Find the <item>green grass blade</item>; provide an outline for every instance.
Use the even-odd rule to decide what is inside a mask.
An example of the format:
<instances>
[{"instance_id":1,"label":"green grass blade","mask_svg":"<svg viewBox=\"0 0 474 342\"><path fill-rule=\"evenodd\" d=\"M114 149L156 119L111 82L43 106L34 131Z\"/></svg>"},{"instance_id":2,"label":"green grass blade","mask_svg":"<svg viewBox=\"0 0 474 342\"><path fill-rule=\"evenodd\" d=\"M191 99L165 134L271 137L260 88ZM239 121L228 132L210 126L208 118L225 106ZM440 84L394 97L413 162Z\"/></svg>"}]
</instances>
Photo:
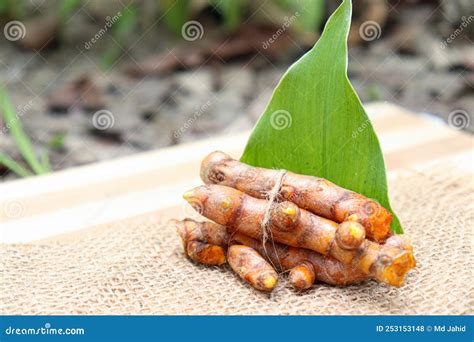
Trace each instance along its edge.
<instances>
[{"instance_id":1,"label":"green grass blade","mask_svg":"<svg viewBox=\"0 0 474 342\"><path fill-rule=\"evenodd\" d=\"M12 159L6 155L0 153L0 165L2 165L6 167L10 170L18 175L18 176L23 177L27 177L32 175L32 173Z\"/></svg>"},{"instance_id":2,"label":"green grass blade","mask_svg":"<svg viewBox=\"0 0 474 342\"><path fill-rule=\"evenodd\" d=\"M350 0L344 0L328 21L321 37L312 49L291 66L279 82L265 111L252 132L241 160L252 165L269 168L282 168L298 173L321 177L378 201L394 214L391 230L402 234L402 228L389 203L385 165L379 142L371 123L359 99L347 78L347 39L351 21L352 5Z\"/></svg>"},{"instance_id":3,"label":"green grass blade","mask_svg":"<svg viewBox=\"0 0 474 342\"><path fill-rule=\"evenodd\" d=\"M23 130L20 120L7 97L5 90L0 87L0 108L2 112L5 124L7 125L12 136L22 156L36 174L44 174L46 171L38 160L35 154L30 140Z\"/></svg>"},{"instance_id":4,"label":"green grass blade","mask_svg":"<svg viewBox=\"0 0 474 342\"><path fill-rule=\"evenodd\" d=\"M40 160L42 165L46 172L50 172L52 169L50 160L49 153L47 149L43 149L43 150L40 156Z\"/></svg>"}]
</instances>

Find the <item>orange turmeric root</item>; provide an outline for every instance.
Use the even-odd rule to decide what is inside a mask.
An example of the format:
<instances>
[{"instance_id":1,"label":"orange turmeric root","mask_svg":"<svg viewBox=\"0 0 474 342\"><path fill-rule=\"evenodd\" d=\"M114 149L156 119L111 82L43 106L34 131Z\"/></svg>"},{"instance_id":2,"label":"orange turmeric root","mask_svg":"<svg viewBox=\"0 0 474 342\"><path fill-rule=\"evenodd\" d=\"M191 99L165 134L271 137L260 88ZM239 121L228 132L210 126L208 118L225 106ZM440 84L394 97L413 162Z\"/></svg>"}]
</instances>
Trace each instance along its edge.
<instances>
[{"instance_id":1,"label":"orange turmeric root","mask_svg":"<svg viewBox=\"0 0 474 342\"><path fill-rule=\"evenodd\" d=\"M185 250L189 257L196 262L207 265L214 265L218 263L209 263L209 257L203 259L202 254L189 255L189 243L201 243L213 248L222 248L222 253L215 253L214 259L226 258L224 251L228 242L241 244L249 247L257 251L245 253L240 250L235 250L230 247L226 257L233 270L254 287L260 290L267 291L271 290L273 272L269 271L269 264L263 262L254 254L257 253L265 257L282 271L289 271L289 282L297 291L305 290L311 287L316 280L334 285L347 285L367 279L369 278L359 272L354 272L349 266L306 249L290 247L276 243L267 243L264 249L261 242L239 233L234 234L231 239L232 229L212 222L198 222L188 219L181 221L173 220L182 239ZM211 241L220 245L210 245L202 241ZM253 272L243 272L244 268ZM206 239L201 241L187 239ZM248 265L242 268L242 264ZM249 265L253 265L250 269Z\"/></svg>"},{"instance_id":2,"label":"orange turmeric root","mask_svg":"<svg viewBox=\"0 0 474 342\"><path fill-rule=\"evenodd\" d=\"M272 266L256 251L251 247L240 245L232 245L228 250L228 255L227 255L229 264L234 271L243 279L256 289L267 292L272 291L278 282L278 275Z\"/></svg>"},{"instance_id":3,"label":"orange turmeric root","mask_svg":"<svg viewBox=\"0 0 474 342\"><path fill-rule=\"evenodd\" d=\"M304 290L310 288L316 280L332 285L343 286L358 283L373 277L354 269L349 265L344 264L331 257L326 257L308 249L298 248L288 246L278 243L266 243L265 248L260 241L259 241L240 233L233 235L233 241L251 247L269 260L274 265L282 271L290 271L289 280L293 287L298 290Z\"/></svg>"},{"instance_id":4,"label":"orange turmeric root","mask_svg":"<svg viewBox=\"0 0 474 342\"><path fill-rule=\"evenodd\" d=\"M316 276L313 265L307 261L305 261L299 265L292 268L289 273L289 280L294 289L300 291L306 290L310 288L313 284L316 278Z\"/></svg>"},{"instance_id":5,"label":"orange turmeric root","mask_svg":"<svg viewBox=\"0 0 474 342\"><path fill-rule=\"evenodd\" d=\"M326 257L307 249L297 248L273 242L267 242L264 249L262 242L240 233L236 233L232 236L232 229L212 222L198 222L188 219L182 221L172 220L181 236L186 250L187 238L205 237L206 241L210 241L221 244L221 247L226 248L227 244L231 244L236 243L250 247L263 256L282 271L289 271L289 280L291 285L297 290L306 290L312 286L315 280L329 284L340 286L354 284L369 279L374 278L373 271L369 274L365 274L349 265L344 264L331 257ZM412 246L410 241L402 235L393 235L387 241L385 245L411 251L412 251ZM194 260L197 262L208 264L205 260ZM188 231L184 234L181 232Z\"/></svg>"},{"instance_id":6,"label":"orange turmeric root","mask_svg":"<svg viewBox=\"0 0 474 342\"><path fill-rule=\"evenodd\" d=\"M227 260L235 272L255 288L262 291L271 291L277 283L277 274L273 268L256 252L249 251L250 247L241 246L241 249L233 248L229 248L227 258L224 250L228 247L230 236L226 227L212 222L199 222L189 219L182 220L184 221L172 220L169 222L175 225L176 229L182 240L185 252L190 259L198 263L209 265L221 265Z\"/></svg>"},{"instance_id":7,"label":"orange turmeric root","mask_svg":"<svg viewBox=\"0 0 474 342\"><path fill-rule=\"evenodd\" d=\"M284 199L294 203L299 207L336 222L340 223L350 218L362 224L366 230L367 238L380 243L384 242L390 234L391 213L375 201L355 192L345 189L325 179L304 175L300 175L287 171L283 176L279 195ZM204 159L201 165L201 177L206 184L218 184L228 186L239 190L257 198L265 199L267 195L273 188L279 171L253 167L233 159L228 155L222 152L213 152Z\"/></svg>"},{"instance_id":8,"label":"orange turmeric root","mask_svg":"<svg viewBox=\"0 0 474 342\"><path fill-rule=\"evenodd\" d=\"M268 229L274 241L295 247L311 249L323 255L331 256L345 264L349 265L365 274L373 272L376 280L400 287L406 273L416 265L412 252L389 246L382 246L366 239L357 248L349 249L344 248L345 244L341 246L336 238L338 226L335 222L320 217L298 207L292 202L281 202L271 207L268 224ZM231 227L237 231L256 239L261 239L263 234L261 225L268 205L267 201L254 198L236 189L217 185L207 185L198 187L182 195L191 205L203 215L217 223ZM361 240L363 228L356 222L343 223L352 227L344 230L354 235L356 241Z\"/></svg>"},{"instance_id":9,"label":"orange turmeric root","mask_svg":"<svg viewBox=\"0 0 474 342\"><path fill-rule=\"evenodd\" d=\"M207 265L213 265L217 263L210 263L208 258L203 258L199 255L189 255L189 243L205 243L201 241L188 239L206 239L202 241L211 241L221 245L207 245L212 247L226 248L228 243L238 243L251 247L283 271L289 270L289 282L297 290L301 291L310 288L316 279L329 284L338 285L346 285L367 279L368 278L357 272L353 273L349 267L335 260L331 260L308 250L290 247L275 243L267 243L265 251L261 242L239 233L235 234L231 239L232 229L212 222L198 222L190 219L186 219L182 221L172 220L183 241L184 248L189 257L196 262ZM263 287L265 291L270 290L267 285L272 283L271 278L264 278L273 273L268 271L268 265L263 267L255 266L252 274L243 277L251 285L259 290ZM233 268L241 277L242 269L237 267L238 262L246 264L257 264L258 257L249 252L244 256L240 251L235 251L233 255L228 253L229 262L234 264ZM225 253L216 253L214 259L225 258ZM315 270L320 271L316 276ZM238 259L235 254L240 254Z\"/></svg>"},{"instance_id":10,"label":"orange turmeric root","mask_svg":"<svg viewBox=\"0 0 474 342\"><path fill-rule=\"evenodd\" d=\"M177 231L182 240L184 249L187 256L195 262L207 265L222 265L226 260L225 248L227 247L229 238L226 227L210 222L198 222L188 219L182 220L184 221L172 220L169 222L175 225Z\"/></svg>"},{"instance_id":11,"label":"orange turmeric root","mask_svg":"<svg viewBox=\"0 0 474 342\"><path fill-rule=\"evenodd\" d=\"M266 243L265 248L260 241L254 239L240 233L233 235L233 241L248 246L252 248L267 258L282 271L290 270L289 277L289 281L296 290L304 290L310 288L314 282L316 280L333 285L348 285L358 283L375 277L372 271L368 274L353 269L350 265L346 265L338 261L331 257L325 257L310 250L292 247L276 243ZM405 237L398 235L389 238L387 241L390 245L411 251L413 246Z\"/></svg>"}]
</instances>

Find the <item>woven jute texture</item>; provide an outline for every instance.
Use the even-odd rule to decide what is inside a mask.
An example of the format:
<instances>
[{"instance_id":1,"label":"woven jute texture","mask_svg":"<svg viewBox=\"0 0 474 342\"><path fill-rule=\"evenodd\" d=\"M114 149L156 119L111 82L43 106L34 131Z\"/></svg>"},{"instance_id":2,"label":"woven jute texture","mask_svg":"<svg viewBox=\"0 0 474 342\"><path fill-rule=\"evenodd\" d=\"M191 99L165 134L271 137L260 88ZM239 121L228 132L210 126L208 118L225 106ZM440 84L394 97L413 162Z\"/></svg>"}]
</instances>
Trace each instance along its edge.
<instances>
[{"instance_id":1,"label":"woven jute texture","mask_svg":"<svg viewBox=\"0 0 474 342\"><path fill-rule=\"evenodd\" d=\"M0 314L9 314L360 314L364 315L383 314L473 314L474 295L473 284L473 181L472 176L456 172L450 166L424 172L405 171L394 179L391 190L394 204L408 234L414 243L417 268L409 274L403 287L395 288L368 281L362 284L342 288L318 284L305 293L294 293L283 276L276 290L270 295L258 292L244 283L226 267L206 267L194 264L184 257L181 244L173 228L152 215L119 223L80 237L39 244L1 246Z\"/></svg>"}]
</instances>

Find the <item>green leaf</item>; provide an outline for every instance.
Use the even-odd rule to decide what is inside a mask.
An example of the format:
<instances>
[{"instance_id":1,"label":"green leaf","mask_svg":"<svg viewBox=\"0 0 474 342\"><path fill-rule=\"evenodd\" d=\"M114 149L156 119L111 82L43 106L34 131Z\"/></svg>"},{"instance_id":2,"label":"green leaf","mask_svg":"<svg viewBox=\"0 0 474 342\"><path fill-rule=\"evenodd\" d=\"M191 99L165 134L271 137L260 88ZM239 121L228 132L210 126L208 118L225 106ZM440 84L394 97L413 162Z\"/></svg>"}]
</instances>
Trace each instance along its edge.
<instances>
[{"instance_id":1,"label":"green leaf","mask_svg":"<svg viewBox=\"0 0 474 342\"><path fill-rule=\"evenodd\" d=\"M21 154L25 160L36 174L43 174L47 172L37 158L35 154L30 140L23 130L19 117L16 113L11 103L8 99L4 89L0 87L0 108L4 121L8 128Z\"/></svg>"},{"instance_id":2,"label":"green leaf","mask_svg":"<svg viewBox=\"0 0 474 342\"><path fill-rule=\"evenodd\" d=\"M21 177L27 177L32 175L32 173L25 168L19 164L14 160L8 156L2 153L0 153L0 165L4 166Z\"/></svg>"},{"instance_id":3,"label":"green leaf","mask_svg":"<svg viewBox=\"0 0 474 342\"><path fill-rule=\"evenodd\" d=\"M321 37L314 47L292 66L281 79L265 111L252 132L241 160L251 165L269 168L283 168L297 173L323 177L341 186L363 194L378 201L393 213L389 202L385 166L379 142L367 115L347 76L347 38L350 26L352 7L351 0L344 0L328 21ZM398 233L404 232L395 214L391 229Z\"/></svg>"}]
</instances>

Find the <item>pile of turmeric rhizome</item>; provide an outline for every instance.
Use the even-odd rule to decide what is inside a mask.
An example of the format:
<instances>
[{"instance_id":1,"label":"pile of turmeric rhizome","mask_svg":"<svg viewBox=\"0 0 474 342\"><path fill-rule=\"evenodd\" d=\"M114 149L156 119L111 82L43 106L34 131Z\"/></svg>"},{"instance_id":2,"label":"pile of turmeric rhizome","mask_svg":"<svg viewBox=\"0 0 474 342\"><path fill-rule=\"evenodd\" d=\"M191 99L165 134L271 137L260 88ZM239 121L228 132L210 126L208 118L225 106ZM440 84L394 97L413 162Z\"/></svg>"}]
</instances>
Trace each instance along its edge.
<instances>
[{"instance_id":1,"label":"pile of turmeric rhizome","mask_svg":"<svg viewBox=\"0 0 474 342\"><path fill-rule=\"evenodd\" d=\"M362 195L340 187L322 178L295 174L288 171L257 168L242 163L221 152L213 152L204 159L201 166L201 177L205 184L184 193L184 198L199 214L213 221L173 220L184 246L185 254L195 262L208 265L220 265L227 262L237 274L255 288L262 291L273 291L278 281L278 271L288 274L290 284L297 290L307 290L317 281L334 285L348 285L371 279L394 286L402 286L406 273L415 266L412 244L404 235L391 235L390 228L392 214L377 202Z\"/></svg>"}]
</instances>

